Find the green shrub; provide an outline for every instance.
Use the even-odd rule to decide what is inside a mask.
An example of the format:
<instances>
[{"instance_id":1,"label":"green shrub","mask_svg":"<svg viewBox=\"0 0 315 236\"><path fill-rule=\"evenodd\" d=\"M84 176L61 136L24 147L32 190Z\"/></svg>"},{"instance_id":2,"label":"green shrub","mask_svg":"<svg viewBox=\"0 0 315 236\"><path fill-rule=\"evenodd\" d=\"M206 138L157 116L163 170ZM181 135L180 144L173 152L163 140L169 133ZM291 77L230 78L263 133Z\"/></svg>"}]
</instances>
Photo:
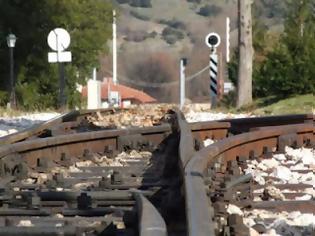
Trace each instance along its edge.
<instances>
[{"instance_id":1,"label":"green shrub","mask_svg":"<svg viewBox=\"0 0 315 236\"><path fill-rule=\"evenodd\" d=\"M186 29L186 25L182 22L173 18L172 20L166 20L162 19L158 21L158 23L167 25L167 26L177 29L185 30Z\"/></svg>"},{"instance_id":2,"label":"green shrub","mask_svg":"<svg viewBox=\"0 0 315 236\"><path fill-rule=\"evenodd\" d=\"M124 40L129 41L137 42L141 42L149 38L155 38L157 34L157 32L153 31L149 33L145 31L133 31L126 34L128 35L124 38Z\"/></svg>"},{"instance_id":3,"label":"green shrub","mask_svg":"<svg viewBox=\"0 0 315 236\"><path fill-rule=\"evenodd\" d=\"M178 41L176 36L174 35L168 35L164 36L164 39L167 43L172 45L173 44L174 44Z\"/></svg>"},{"instance_id":4,"label":"green shrub","mask_svg":"<svg viewBox=\"0 0 315 236\"><path fill-rule=\"evenodd\" d=\"M54 104L57 104L56 98L57 100L57 94L54 95L50 93L43 94L39 92L40 90L39 86L36 82L32 82L30 83L18 84L17 89L18 107L22 110L44 110L48 108L56 108Z\"/></svg>"},{"instance_id":5,"label":"green shrub","mask_svg":"<svg viewBox=\"0 0 315 236\"><path fill-rule=\"evenodd\" d=\"M279 45L273 52L269 53L266 60L262 65L254 81L255 95L258 96L276 95L282 98L289 97L293 95L315 93L315 70L313 69L313 65L314 59L308 58L307 54L293 55L289 50L286 45ZM315 54L314 50L313 53Z\"/></svg>"},{"instance_id":6,"label":"green shrub","mask_svg":"<svg viewBox=\"0 0 315 236\"><path fill-rule=\"evenodd\" d=\"M9 96L7 91L0 90L0 106L6 106L6 105L9 101Z\"/></svg>"},{"instance_id":7,"label":"green shrub","mask_svg":"<svg viewBox=\"0 0 315 236\"><path fill-rule=\"evenodd\" d=\"M284 98L294 95L311 93L315 94L315 70L314 66L315 60L315 44L314 40L315 28L315 17L311 8L309 7L312 2L311 0L307 0L303 1L293 1L288 4L288 12L285 24L285 29L279 41L272 51L268 53L265 59L255 74L254 85L255 95L260 96L275 95ZM304 30L301 34L301 19L304 19Z\"/></svg>"},{"instance_id":8,"label":"green shrub","mask_svg":"<svg viewBox=\"0 0 315 236\"><path fill-rule=\"evenodd\" d=\"M237 87L238 73L239 60L238 57L238 50L237 50L233 52L230 62L227 64L228 72L228 77L229 79L233 84L235 88Z\"/></svg>"},{"instance_id":9,"label":"green shrub","mask_svg":"<svg viewBox=\"0 0 315 236\"><path fill-rule=\"evenodd\" d=\"M184 33L181 31L170 27L166 27L162 32L162 36L165 41L169 44L173 44L180 40L184 39Z\"/></svg>"},{"instance_id":10,"label":"green shrub","mask_svg":"<svg viewBox=\"0 0 315 236\"><path fill-rule=\"evenodd\" d=\"M133 7L149 8L151 8L152 7L151 0L130 0L129 5Z\"/></svg>"},{"instance_id":11,"label":"green shrub","mask_svg":"<svg viewBox=\"0 0 315 236\"><path fill-rule=\"evenodd\" d=\"M139 12L131 10L130 12L130 16L131 15L136 18L140 20L147 21L151 20L149 19L151 18L147 16L139 13Z\"/></svg>"},{"instance_id":12,"label":"green shrub","mask_svg":"<svg viewBox=\"0 0 315 236\"><path fill-rule=\"evenodd\" d=\"M237 104L235 104L237 97L237 95L236 90L232 90L234 91L231 91L227 94L225 94L219 104L219 105L227 108L231 108L235 106Z\"/></svg>"},{"instance_id":13,"label":"green shrub","mask_svg":"<svg viewBox=\"0 0 315 236\"><path fill-rule=\"evenodd\" d=\"M201 0L187 0L187 2L198 3L198 4L201 3Z\"/></svg>"},{"instance_id":14,"label":"green shrub","mask_svg":"<svg viewBox=\"0 0 315 236\"><path fill-rule=\"evenodd\" d=\"M216 16L222 12L222 8L212 4L213 5L207 4L209 5L206 5L200 8L199 12L198 13L198 14L206 17L211 16Z\"/></svg>"},{"instance_id":15,"label":"green shrub","mask_svg":"<svg viewBox=\"0 0 315 236\"><path fill-rule=\"evenodd\" d=\"M120 4L124 4L129 3L130 0L115 0Z\"/></svg>"},{"instance_id":16,"label":"green shrub","mask_svg":"<svg viewBox=\"0 0 315 236\"><path fill-rule=\"evenodd\" d=\"M156 31L153 31L149 33L149 38L154 38L158 35Z\"/></svg>"}]
</instances>

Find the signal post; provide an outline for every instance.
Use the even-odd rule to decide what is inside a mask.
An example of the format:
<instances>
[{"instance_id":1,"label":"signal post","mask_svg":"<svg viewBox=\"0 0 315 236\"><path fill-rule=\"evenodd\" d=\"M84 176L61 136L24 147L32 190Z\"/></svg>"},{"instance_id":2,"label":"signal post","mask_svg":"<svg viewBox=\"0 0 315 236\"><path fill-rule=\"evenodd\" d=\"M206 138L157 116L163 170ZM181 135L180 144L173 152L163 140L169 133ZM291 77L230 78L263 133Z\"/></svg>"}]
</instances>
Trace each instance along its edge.
<instances>
[{"instance_id":1,"label":"signal post","mask_svg":"<svg viewBox=\"0 0 315 236\"><path fill-rule=\"evenodd\" d=\"M221 43L221 39L219 35L218 34L213 32L213 33L208 34L205 39L206 46L207 45L210 49L210 58L209 65L210 73L209 71L210 79L210 91L211 107L214 108L217 106L218 99L220 94L220 81L218 80L219 74L219 67L220 63L219 56L217 53L217 48L220 44Z\"/></svg>"}]
</instances>

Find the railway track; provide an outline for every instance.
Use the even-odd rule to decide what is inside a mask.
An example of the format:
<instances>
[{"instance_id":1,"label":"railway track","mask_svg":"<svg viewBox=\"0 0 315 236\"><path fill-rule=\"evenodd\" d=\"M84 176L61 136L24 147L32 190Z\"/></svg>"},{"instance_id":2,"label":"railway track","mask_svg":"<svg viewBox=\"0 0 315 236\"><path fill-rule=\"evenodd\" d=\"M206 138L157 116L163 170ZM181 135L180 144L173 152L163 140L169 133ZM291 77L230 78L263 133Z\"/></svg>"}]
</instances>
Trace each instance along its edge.
<instances>
[{"instance_id":1,"label":"railway track","mask_svg":"<svg viewBox=\"0 0 315 236\"><path fill-rule=\"evenodd\" d=\"M108 115L121 112L123 109L111 109L88 110L82 110L80 111L76 110L60 115L53 119L43 122L39 124L36 124L31 127L19 132L11 134L6 136L0 137L0 145L10 144L27 140L38 138L43 138L56 136L64 134L69 134L87 131L91 131L96 129L100 129L100 127L96 127L88 121L88 117L94 117L98 115Z\"/></svg>"},{"instance_id":2,"label":"railway track","mask_svg":"<svg viewBox=\"0 0 315 236\"><path fill-rule=\"evenodd\" d=\"M255 217L255 209L281 212L285 209L299 210L303 213L314 213L314 197L308 192L314 185L297 183L282 183L277 177L264 179L265 183L261 184L255 171L265 162L286 151L287 147L314 149L314 117L310 115L303 115L238 119L209 122L187 123L180 111L170 111L156 124L150 127L117 129L93 126L86 120L87 116L95 116L97 110L68 114L34 127L30 130L1 139L0 156L1 191L0 196L0 235L170 235L250 235L252 231L267 232L270 218L262 219L254 225ZM284 198L275 198L269 188L273 187L276 192L283 189L290 190L282 193ZM311 167L302 170L298 169L294 172L305 175L313 173ZM123 111L103 110L104 115ZM265 173L271 173L273 169L264 168ZM302 197L306 194L312 197L306 200ZM205 147L210 141L215 143ZM307 233L314 233L310 228Z\"/></svg>"}]
</instances>

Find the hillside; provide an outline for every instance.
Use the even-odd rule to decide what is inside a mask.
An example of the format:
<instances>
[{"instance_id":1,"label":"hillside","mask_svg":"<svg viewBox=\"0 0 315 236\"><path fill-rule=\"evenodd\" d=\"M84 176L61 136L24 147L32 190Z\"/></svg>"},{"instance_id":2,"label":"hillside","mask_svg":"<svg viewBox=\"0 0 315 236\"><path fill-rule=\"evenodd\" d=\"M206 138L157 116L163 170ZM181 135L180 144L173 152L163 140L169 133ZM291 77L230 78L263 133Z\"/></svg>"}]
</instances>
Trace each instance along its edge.
<instances>
[{"instance_id":1,"label":"hillside","mask_svg":"<svg viewBox=\"0 0 315 236\"><path fill-rule=\"evenodd\" d=\"M209 51L204 42L204 37L210 32L218 32L223 40L218 52L225 56L225 22L228 15L231 19L231 46L235 47L237 43L237 1L231 0L171 0L167 1L163 0L116 0L115 4L119 12L118 27L119 63L119 74L128 78L119 78L124 82L144 90L164 102L177 102L177 86L175 85L171 88L159 88L155 89L149 88L150 82L166 82L178 80L178 63L181 57L187 57L189 61L187 69L187 75L193 74L203 68L208 64ZM255 13L271 30L281 31L281 21L283 6L279 1L264 0L256 1ZM188 90L188 96L192 99L202 98L208 96L207 73L204 74L191 83ZM101 70L103 76L108 76L108 70L111 70L111 58L103 58ZM155 71L160 71L161 75L156 78L156 72L151 72L147 69L155 67ZM136 81L146 82L148 86L140 86Z\"/></svg>"}]
</instances>

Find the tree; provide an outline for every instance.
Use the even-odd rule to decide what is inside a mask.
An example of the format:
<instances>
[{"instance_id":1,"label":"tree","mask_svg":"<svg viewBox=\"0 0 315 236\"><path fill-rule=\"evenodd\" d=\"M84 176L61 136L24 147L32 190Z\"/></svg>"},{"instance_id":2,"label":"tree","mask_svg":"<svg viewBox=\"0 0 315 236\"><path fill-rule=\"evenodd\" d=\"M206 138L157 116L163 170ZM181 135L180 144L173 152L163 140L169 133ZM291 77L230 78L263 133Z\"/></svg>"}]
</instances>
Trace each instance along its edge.
<instances>
[{"instance_id":1,"label":"tree","mask_svg":"<svg viewBox=\"0 0 315 236\"><path fill-rule=\"evenodd\" d=\"M295 1L291 0L288 5L288 10L287 17L285 20L285 30L274 50L268 54L258 73L255 83L255 93L259 96L275 95L280 98L288 97L297 94L315 93L315 71L314 67L315 59L315 44L314 40L315 30L315 19L313 9L314 0L309 0Z\"/></svg>"},{"instance_id":2,"label":"tree","mask_svg":"<svg viewBox=\"0 0 315 236\"><path fill-rule=\"evenodd\" d=\"M47 44L47 36L50 31L58 26L64 28L71 34L71 44L68 50L72 52L73 61L66 65L67 90L68 104L71 106L79 105L78 94L75 89L76 83L85 83L85 79L90 73L91 69L97 65L100 53L106 51L106 42L111 33L112 9L110 4L106 1L102 0L47 0L43 1L31 0L26 1L14 0L0 0L0 32L6 35L11 30L18 38L16 45L15 54L17 77L17 94L21 108L30 109L43 109L49 107L53 108L57 106L58 90L58 78L57 65L47 63L47 52L50 50ZM7 87L7 48L1 42L0 55L0 79L1 77L0 90L5 91ZM5 36L0 34L2 40Z\"/></svg>"},{"instance_id":3,"label":"tree","mask_svg":"<svg viewBox=\"0 0 315 236\"><path fill-rule=\"evenodd\" d=\"M238 75L237 98L237 107L239 108L252 102L252 71L253 57L252 34L252 29L251 8L252 0L238 0L239 14L239 66Z\"/></svg>"}]
</instances>

